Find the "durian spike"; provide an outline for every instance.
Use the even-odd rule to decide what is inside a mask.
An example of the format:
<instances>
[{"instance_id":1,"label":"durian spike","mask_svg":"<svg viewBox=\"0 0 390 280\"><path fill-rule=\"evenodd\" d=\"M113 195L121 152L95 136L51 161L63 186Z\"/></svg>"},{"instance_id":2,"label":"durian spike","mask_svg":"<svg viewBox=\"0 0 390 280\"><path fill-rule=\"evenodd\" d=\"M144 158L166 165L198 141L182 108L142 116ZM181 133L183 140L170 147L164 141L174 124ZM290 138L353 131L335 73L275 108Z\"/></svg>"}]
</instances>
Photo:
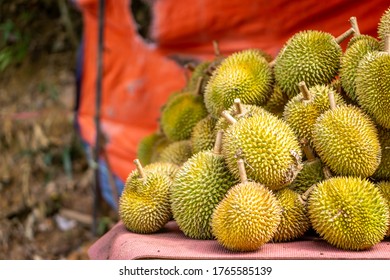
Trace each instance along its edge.
<instances>
[{"instance_id":1,"label":"durian spike","mask_svg":"<svg viewBox=\"0 0 390 280\"><path fill-rule=\"evenodd\" d=\"M301 81L298 85L299 88L303 95L304 99L305 100L309 100L311 99L311 95L304 81Z\"/></svg>"},{"instance_id":2,"label":"durian spike","mask_svg":"<svg viewBox=\"0 0 390 280\"><path fill-rule=\"evenodd\" d=\"M385 38L384 39L384 51L390 54L390 34L386 34Z\"/></svg>"},{"instance_id":3,"label":"durian spike","mask_svg":"<svg viewBox=\"0 0 390 280\"><path fill-rule=\"evenodd\" d=\"M139 160L140 159L135 159L134 162L139 173L140 178L142 179L146 179L146 176L142 166Z\"/></svg>"},{"instance_id":4,"label":"durian spike","mask_svg":"<svg viewBox=\"0 0 390 280\"><path fill-rule=\"evenodd\" d=\"M360 31L358 23L356 17L350 17L349 19L349 23L350 22L353 29L354 31L355 29L355 35L353 36L357 36L360 35Z\"/></svg>"},{"instance_id":5,"label":"durian spike","mask_svg":"<svg viewBox=\"0 0 390 280\"><path fill-rule=\"evenodd\" d=\"M309 142L306 138L303 138L300 142L302 146L302 149L305 155L306 155L307 161L311 162L316 160L316 158L313 149L310 147Z\"/></svg>"},{"instance_id":6,"label":"durian spike","mask_svg":"<svg viewBox=\"0 0 390 280\"><path fill-rule=\"evenodd\" d=\"M222 148L222 139L224 131L222 130L220 130L217 132L215 144L213 150L214 153L218 155L221 154Z\"/></svg>"},{"instance_id":7,"label":"durian spike","mask_svg":"<svg viewBox=\"0 0 390 280\"><path fill-rule=\"evenodd\" d=\"M213 40L213 45L215 56L216 57L220 57L221 55L218 41L217 40Z\"/></svg>"},{"instance_id":8,"label":"durian spike","mask_svg":"<svg viewBox=\"0 0 390 280\"><path fill-rule=\"evenodd\" d=\"M195 95L200 96L202 95L202 87L203 77L201 77L203 76L199 77L197 83L195 93Z\"/></svg>"},{"instance_id":9,"label":"durian spike","mask_svg":"<svg viewBox=\"0 0 390 280\"><path fill-rule=\"evenodd\" d=\"M225 110L220 114L231 124L234 124L238 121L226 110Z\"/></svg>"},{"instance_id":10,"label":"durian spike","mask_svg":"<svg viewBox=\"0 0 390 280\"><path fill-rule=\"evenodd\" d=\"M331 91L329 91L328 96L330 104L330 109L332 110L336 108L337 107L336 104L333 92Z\"/></svg>"},{"instance_id":11,"label":"durian spike","mask_svg":"<svg viewBox=\"0 0 390 280\"><path fill-rule=\"evenodd\" d=\"M248 181L246 172L245 167L244 161L243 159L239 159L237 162L238 163L238 167L240 178L241 183L246 183Z\"/></svg>"},{"instance_id":12,"label":"durian spike","mask_svg":"<svg viewBox=\"0 0 390 280\"><path fill-rule=\"evenodd\" d=\"M342 34L340 35L336 38L336 42L339 44L343 42L346 39L355 33L354 27L353 29L352 27L346 31Z\"/></svg>"}]
</instances>

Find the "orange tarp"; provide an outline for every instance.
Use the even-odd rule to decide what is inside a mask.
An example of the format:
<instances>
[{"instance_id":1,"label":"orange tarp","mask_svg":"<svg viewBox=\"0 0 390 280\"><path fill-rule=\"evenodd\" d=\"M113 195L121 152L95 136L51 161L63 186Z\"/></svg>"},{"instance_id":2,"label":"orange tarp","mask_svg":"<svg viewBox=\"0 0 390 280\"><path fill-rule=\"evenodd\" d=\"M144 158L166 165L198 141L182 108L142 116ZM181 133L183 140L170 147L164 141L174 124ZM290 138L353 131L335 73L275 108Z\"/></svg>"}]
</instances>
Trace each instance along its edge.
<instances>
[{"instance_id":1,"label":"orange tarp","mask_svg":"<svg viewBox=\"0 0 390 280\"><path fill-rule=\"evenodd\" d=\"M212 40L218 40L222 54L227 54L247 48L260 48L275 56L283 45L294 33L306 29L313 29L325 31L337 36L350 28L349 19L352 15L357 17L361 33L377 36L377 27L380 17L388 7L387 1L338 1L334 0L320 1L219 0L208 1L202 0L153 0L151 33L154 43L147 43L136 33L136 25L130 13L130 0L106 0L104 39L104 52L103 91L101 112L102 128L108 138L107 151L114 174L125 180L129 172L134 168L133 161L136 157L136 149L140 139L156 130L161 107L171 93L180 89L185 85L186 77L184 67L170 58L175 57L198 59L211 59L213 55ZM77 3L82 12L84 21L84 51L80 105L77 116L81 135L86 142L93 145L95 137L94 119L95 109L98 21L98 0L78 0Z\"/></svg>"}]
</instances>

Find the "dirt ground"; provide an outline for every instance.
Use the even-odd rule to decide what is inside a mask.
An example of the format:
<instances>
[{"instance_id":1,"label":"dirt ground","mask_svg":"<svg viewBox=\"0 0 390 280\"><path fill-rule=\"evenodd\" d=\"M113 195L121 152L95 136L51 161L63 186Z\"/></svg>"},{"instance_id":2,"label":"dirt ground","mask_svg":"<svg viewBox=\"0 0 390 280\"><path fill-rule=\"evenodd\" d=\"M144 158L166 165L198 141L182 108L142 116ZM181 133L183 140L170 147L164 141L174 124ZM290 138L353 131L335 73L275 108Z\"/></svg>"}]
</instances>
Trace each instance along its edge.
<instances>
[{"instance_id":1,"label":"dirt ground","mask_svg":"<svg viewBox=\"0 0 390 280\"><path fill-rule=\"evenodd\" d=\"M93 172L89 167L83 150L73 124L74 115L75 79L72 65L74 53L49 54L35 63L26 63L5 73L0 80L1 111L0 158L1 162L0 179L0 259L88 259L87 252L90 245L116 221L116 214L103 203L104 215L99 216L98 236L93 236L91 227L93 208Z\"/></svg>"},{"instance_id":2,"label":"dirt ground","mask_svg":"<svg viewBox=\"0 0 390 280\"><path fill-rule=\"evenodd\" d=\"M117 222L117 214L102 201L102 210L97 219L96 234L92 234L93 212L93 171L89 166L78 135L74 127L74 113L76 85L75 78L76 52L77 47L64 23L61 8L62 1L30 1L18 0L7 2L0 7L3 15L9 15L0 26L0 35L9 32L7 41L1 41L5 36L0 38L0 67L9 62L4 58L9 58L13 63L4 70L0 68L0 259L88 259L87 251L91 244ZM73 21L74 35L80 35L81 15L68 7ZM28 38L29 42L27 52L21 60L6 50L23 52L23 38ZM30 12L22 17L17 17L20 13L19 9ZM37 9L41 12L41 17L35 17Z\"/></svg>"}]
</instances>

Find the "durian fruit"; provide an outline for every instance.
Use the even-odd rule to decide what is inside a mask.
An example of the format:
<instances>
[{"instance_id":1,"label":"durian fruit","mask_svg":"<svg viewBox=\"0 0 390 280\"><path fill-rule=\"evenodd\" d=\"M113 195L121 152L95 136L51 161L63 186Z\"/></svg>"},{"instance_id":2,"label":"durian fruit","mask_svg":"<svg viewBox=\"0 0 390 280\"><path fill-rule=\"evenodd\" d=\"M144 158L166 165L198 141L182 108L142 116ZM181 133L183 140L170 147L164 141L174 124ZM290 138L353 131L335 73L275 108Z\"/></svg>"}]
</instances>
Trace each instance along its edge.
<instances>
[{"instance_id":1,"label":"durian fruit","mask_svg":"<svg viewBox=\"0 0 390 280\"><path fill-rule=\"evenodd\" d=\"M151 163L152 161L154 146L156 143L158 141L164 137L166 137L164 135L159 132L154 132L142 138L137 147L137 157L140 161L142 165L146 165Z\"/></svg>"},{"instance_id":2,"label":"durian fruit","mask_svg":"<svg viewBox=\"0 0 390 280\"><path fill-rule=\"evenodd\" d=\"M212 212L216 206L223 198L228 189L238 182L231 174L227 167L223 156L220 154L222 131L217 134L214 151L203 151L196 154L183 164L176 177L171 192L171 204L173 216L179 227L187 237L197 239L212 239L213 237L210 224Z\"/></svg>"},{"instance_id":3,"label":"durian fruit","mask_svg":"<svg viewBox=\"0 0 390 280\"><path fill-rule=\"evenodd\" d=\"M210 65L210 61L203 61L196 65L193 70L190 78L187 85L187 90L198 94L203 95L206 86L210 76L206 73L207 70Z\"/></svg>"},{"instance_id":4,"label":"durian fruit","mask_svg":"<svg viewBox=\"0 0 390 280\"><path fill-rule=\"evenodd\" d=\"M302 168L301 164L302 154L298 141L293 131L284 121L269 113L263 114L256 114L249 118L244 118L237 120L230 115L226 110L223 115L232 123L226 130L223 139L223 153L229 168L234 175L239 179L239 172L236 162L237 157L242 158L246 165L248 177L254 181L264 185L273 190L281 189L291 183Z\"/></svg>"},{"instance_id":5,"label":"durian fruit","mask_svg":"<svg viewBox=\"0 0 390 280\"><path fill-rule=\"evenodd\" d=\"M378 167L372 177L377 180L390 180L390 130L388 129L384 129L380 127L378 127L378 135L381 147L381 161Z\"/></svg>"},{"instance_id":6,"label":"durian fruit","mask_svg":"<svg viewBox=\"0 0 390 280\"><path fill-rule=\"evenodd\" d=\"M390 182L388 181L381 181L376 184L376 186L379 190L381 194L385 199L387 202L388 207L390 210ZM386 235L386 237L390 237L390 222L389 225ZM390 221L390 217L389 215L389 219Z\"/></svg>"},{"instance_id":7,"label":"durian fruit","mask_svg":"<svg viewBox=\"0 0 390 280\"><path fill-rule=\"evenodd\" d=\"M217 120L210 115L208 115L208 116L198 122L193 129L191 137L191 141L193 150L194 155L195 154L201 151L207 150L211 150L213 148L215 141L216 136L216 132L215 128Z\"/></svg>"},{"instance_id":8,"label":"durian fruit","mask_svg":"<svg viewBox=\"0 0 390 280\"><path fill-rule=\"evenodd\" d=\"M302 201L299 196L299 194L288 188L284 188L275 192L275 196L279 202L282 209L281 220L277 229L273 237L273 242L284 242L293 240L303 236L310 226L309 218L308 218L306 206Z\"/></svg>"},{"instance_id":9,"label":"durian fruit","mask_svg":"<svg viewBox=\"0 0 390 280\"><path fill-rule=\"evenodd\" d=\"M281 90L287 94L290 99L295 96L300 92L296 86L300 81L305 81L308 87L318 84L329 84L338 73L342 51L340 46L334 37L330 34L325 32L314 30L306 30L297 33L290 38L276 57L274 71L276 84L280 86Z\"/></svg>"},{"instance_id":10,"label":"durian fruit","mask_svg":"<svg viewBox=\"0 0 390 280\"><path fill-rule=\"evenodd\" d=\"M152 148L150 162L151 163L159 162L162 151L169 145L173 143L173 142L168 139L165 135L166 134L161 133L160 138L156 140Z\"/></svg>"},{"instance_id":11,"label":"durian fruit","mask_svg":"<svg viewBox=\"0 0 390 280\"><path fill-rule=\"evenodd\" d=\"M334 177L319 183L312 190L308 199L308 211L311 224L315 231L326 241L332 245L341 249L348 250L362 250L370 248L381 241L385 235L389 225L389 211L387 203L373 183L369 182L368 180L355 177Z\"/></svg>"},{"instance_id":12,"label":"durian fruit","mask_svg":"<svg viewBox=\"0 0 390 280\"><path fill-rule=\"evenodd\" d=\"M138 170L139 176L130 175L126 181L123 191L119 200L119 214L120 218L127 230L137 233L152 233L161 229L171 218L170 196L169 192L173 181L165 174L158 172L144 172L141 165L138 160L135 160Z\"/></svg>"},{"instance_id":13,"label":"durian fruit","mask_svg":"<svg viewBox=\"0 0 390 280\"><path fill-rule=\"evenodd\" d=\"M233 105L227 110L231 116L232 115L236 120L243 118L248 118L254 116L252 115L261 114L268 114L268 111L267 111L261 107L256 105L252 105L242 104L240 99L236 98L234 101L234 105ZM220 116L217 121L215 128L216 131L222 130L224 131L229 127L231 123L223 116Z\"/></svg>"},{"instance_id":14,"label":"durian fruit","mask_svg":"<svg viewBox=\"0 0 390 280\"><path fill-rule=\"evenodd\" d=\"M289 100L288 96L283 92L282 91L278 85L274 85L274 87L272 93L270 97L264 106L262 106L264 109L270 112L279 117L282 117L284 108Z\"/></svg>"},{"instance_id":15,"label":"durian fruit","mask_svg":"<svg viewBox=\"0 0 390 280\"><path fill-rule=\"evenodd\" d=\"M171 141L179 141L189 139L191 136L192 131L197 122L207 116L207 111L205 107L201 96L193 94L190 92L184 92L173 97L167 102L162 110L161 115L161 121L160 123L162 130L167 137Z\"/></svg>"},{"instance_id":16,"label":"durian fruit","mask_svg":"<svg viewBox=\"0 0 390 280\"><path fill-rule=\"evenodd\" d=\"M159 158L159 162L167 162L175 164L179 166L180 166L185 162L193 155L192 148L191 140L184 140L180 141L177 141L170 144L162 151Z\"/></svg>"},{"instance_id":17,"label":"durian fruit","mask_svg":"<svg viewBox=\"0 0 390 280\"><path fill-rule=\"evenodd\" d=\"M362 109L371 116L376 123L385 128L390 129L390 114L388 114L388 109L390 106L390 75L387 74L390 72L390 47L386 52L369 52L362 58L357 69L356 80L356 90L357 100Z\"/></svg>"},{"instance_id":18,"label":"durian fruit","mask_svg":"<svg viewBox=\"0 0 390 280\"><path fill-rule=\"evenodd\" d=\"M383 14L380 19L378 25L378 37L380 40L381 46L383 51L385 48L385 38L387 34L390 34L390 6Z\"/></svg>"},{"instance_id":19,"label":"durian fruit","mask_svg":"<svg viewBox=\"0 0 390 280\"><path fill-rule=\"evenodd\" d=\"M372 175L378 167L381 160L381 150L376 127L369 117L360 108L350 105L343 105L336 107L333 98L331 104L332 109L325 112L317 119L313 129L313 140L315 150L323 162L337 175L364 177L368 177Z\"/></svg>"},{"instance_id":20,"label":"durian fruit","mask_svg":"<svg viewBox=\"0 0 390 280\"><path fill-rule=\"evenodd\" d=\"M312 143L312 129L318 117L330 107L328 95L331 91L335 96L337 104L343 104L344 102L341 96L334 91L329 85L316 85L308 89L305 82L301 81L298 85L300 89L301 93L289 100L284 109L283 114L283 118L286 122L293 130L299 139L307 139L311 145Z\"/></svg>"},{"instance_id":21,"label":"durian fruit","mask_svg":"<svg viewBox=\"0 0 390 280\"><path fill-rule=\"evenodd\" d=\"M358 36L359 40L357 40L347 48L344 54L341 59L341 65L339 74L341 80L342 86L349 98L350 98L354 101L357 101L356 93L356 84L355 86L356 73L360 60L369 52L375 51L379 51L380 47L378 40L373 37L367 35L364 37Z\"/></svg>"},{"instance_id":22,"label":"durian fruit","mask_svg":"<svg viewBox=\"0 0 390 280\"><path fill-rule=\"evenodd\" d=\"M219 244L228 249L234 251L254 251L258 249L273 238L281 219L281 209L280 204L273 193L262 185L258 183L247 180L243 161L239 160L239 166L241 177L241 183L236 185L229 190L223 199L217 206L213 212L211 222L212 232Z\"/></svg>"},{"instance_id":23,"label":"durian fruit","mask_svg":"<svg viewBox=\"0 0 390 280\"><path fill-rule=\"evenodd\" d=\"M299 194L303 194L305 192L313 185L325 179L325 175L323 171L324 166L320 159L317 157L306 139L302 139L301 141L302 147L302 151L303 149L306 159L302 165L302 170L298 174L294 180L288 187L290 189L294 191Z\"/></svg>"},{"instance_id":24,"label":"durian fruit","mask_svg":"<svg viewBox=\"0 0 390 280\"><path fill-rule=\"evenodd\" d=\"M234 99L239 98L244 104L263 105L268 99L272 91L273 77L272 70L268 63L258 50L254 49L248 49L233 54L224 59L222 63L217 68L213 73L206 87L204 99L207 110L214 118L218 118L221 114L223 110L226 110L233 105Z\"/></svg>"},{"instance_id":25,"label":"durian fruit","mask_svg":"<svg viewBox=\"0 0 390 280\"><path fill-rule=\"evenodd\" d=\"M173 181L179 169L179 166L175 164L168 162L154 162L156 163L151 163L145 166L144 167L145 172L153 172L162 173L166 175Z\"/></svg>"}]
</instances>

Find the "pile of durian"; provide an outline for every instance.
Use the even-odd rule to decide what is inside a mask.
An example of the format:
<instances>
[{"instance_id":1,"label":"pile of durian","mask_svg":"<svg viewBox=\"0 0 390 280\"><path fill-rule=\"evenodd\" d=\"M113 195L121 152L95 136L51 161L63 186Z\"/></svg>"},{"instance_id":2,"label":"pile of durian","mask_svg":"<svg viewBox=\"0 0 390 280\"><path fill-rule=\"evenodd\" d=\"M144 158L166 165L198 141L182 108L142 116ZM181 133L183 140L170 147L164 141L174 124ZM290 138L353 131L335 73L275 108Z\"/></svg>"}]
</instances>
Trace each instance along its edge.
<instances>
[{"instance_id":1,"label":"pile of durian","mask_svg":"<svg viewBox=\"0 0 390 280\"><path fill-rule=\"evenodd\" d=\"M360 34L356 18L350 17L351 28L337 38L326 32L311 30L300 31L289 39L275 58L258 49L246 49L224 57L217 51L214 61L205 61L189 68L192 72L184 89L171 95L161 110L159 130L143 139L138 146L138 157L134 162L137 168L129 174L119 202L119 213L122 222L129 231L137 233L151 233L159 231L168 222L174 219L185 236L194 239L216 239L220 245L232 251L255 251L268 242L286 242L301 238L310 230L335 247L347 250L362 250L370 248L390 235L390 38L390 7L383 14L378 25L378 38ZM349 39L344 51L340 46L340 41Z\"/></svg>"}]
</instances>

